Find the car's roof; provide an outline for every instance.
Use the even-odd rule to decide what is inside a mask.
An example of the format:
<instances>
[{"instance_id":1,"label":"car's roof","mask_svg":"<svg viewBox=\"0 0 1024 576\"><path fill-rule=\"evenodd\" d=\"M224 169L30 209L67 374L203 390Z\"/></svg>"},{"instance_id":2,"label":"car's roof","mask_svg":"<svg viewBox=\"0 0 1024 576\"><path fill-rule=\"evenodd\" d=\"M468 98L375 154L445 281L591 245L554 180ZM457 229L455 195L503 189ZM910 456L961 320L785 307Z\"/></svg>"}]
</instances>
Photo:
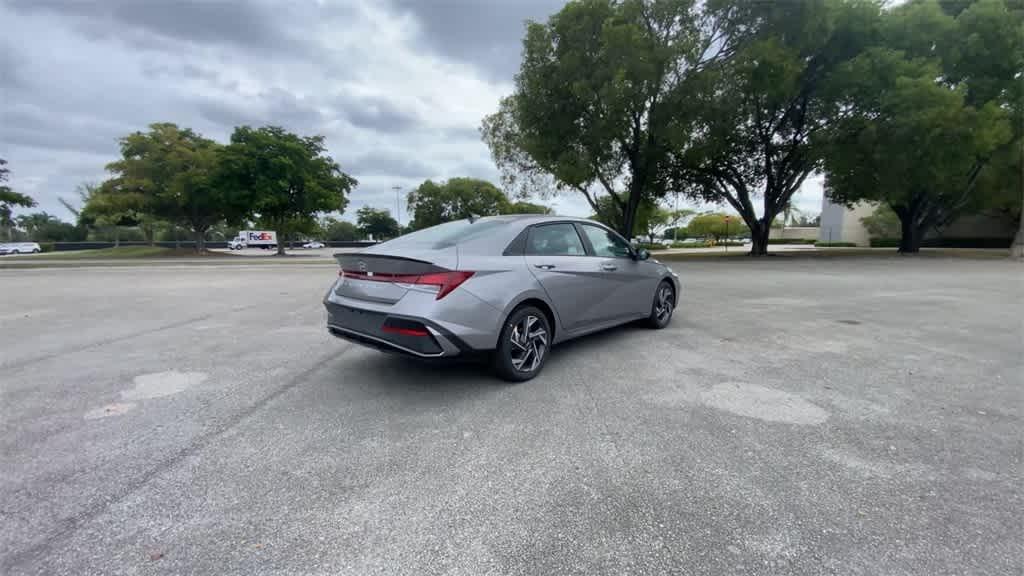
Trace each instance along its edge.
<instances>
[{"instance_id":1,"label":"car's roof","mask_svg":"<svg viewBox=\"0 0 1024 576\"><path fill-rule=\"evenodd\" d=\"M525 224L532 224L550 221L572 221L589 222L593 223L595 221L585 218L579 217L555 215L537 214L512 214L510 215L502 215L481 217L480 220L502 220L519 222Z\"/></svg>"}]
</instances>

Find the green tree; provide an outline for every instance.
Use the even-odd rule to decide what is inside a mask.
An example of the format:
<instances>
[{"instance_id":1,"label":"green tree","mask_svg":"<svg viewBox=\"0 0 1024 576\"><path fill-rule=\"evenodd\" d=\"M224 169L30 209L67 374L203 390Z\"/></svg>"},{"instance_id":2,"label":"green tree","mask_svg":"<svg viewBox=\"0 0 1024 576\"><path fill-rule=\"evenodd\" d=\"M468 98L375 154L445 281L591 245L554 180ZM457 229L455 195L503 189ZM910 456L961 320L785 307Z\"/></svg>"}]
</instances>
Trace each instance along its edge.
<instances>
[{"instance_id":1,"label":"green tree","mask_svg":"<svg viewBox=\"0 0 1024 576\"><path fill-rule=\"evenodd\" d=\"M428 179L407 195L408 209L413 218L409 228L416 230L455 220L463 219L472 216L484 216L495 215L505 212L509 204L505 195L491 183L484 180L469 178L454 178L438 183Z\"/></svg>"},{"instance_id":2,"label":"green tree","mask_svg":"<svg viewBox=\"0 0 1024 576\"><path fill-rule=\"evenodd\" d=\"M46 212L39 212L18 216L16 220L19 227L26 232L29 239L38 242L73 242L85 240L86 230L61 220L57 217Z\"/></svg>"},{"instance_id":3,"label":"green tree","mask_svg":"<svg viewBox=\"0 0 1024 576\"><path fill-rule=\"evenodd\" d=\"M655 204L642 204L637 219L637 223L643 233L649 240L655 238L657 231L667 226L673 219L673 212Z\"/></svg>"},{"instance_id":4,"label":"green tree","mask_svg":"<svg viewBox=\"0 0 1024 576\"><path fill-rule=\"evenodd\" d=\"M697 237L712 238L716 241L726 238L744 237L749 235L750 230L738 216L721 213L703 213L692 218L687 226L687 235Z\"/></svg>"},{"instance_id":5,"label":"green tree","mask_svg":"<svg viewBox=\"0 0 1024 576\"><path fill-rule=\"evenodd\" d=\"M538 214L545 215L552 214L552 209L549 207L544 205L522 201L515 201L507 204L502 211L503 214Z\"/></svg>"},{"instance_id":6,"label":"green tree","mask_svg":"<svg viewBox=\"0 0 1024 576\"><path fill-rule=\"evenodd\" d=\"M379 241L389 239L399 235L400 229L398 222L393 218L388 210L376 209L369 206L364 206L357 211L357 228L364 237L370 237Z\"/></svg>"},{"instance_id":7,"label":"green tree","mask_svg":"<svg viewBox=\"0 0 1024 576\"><path fill-rule=\"evenodd\" d=\"M101 185L84 188L84 204L80 212L80 222L87 222L89 227L95 228L104 239L112 239L115 247L119 247L122 236L122 229L126 227L134 227L138 225L138 214L145 209L143 205L145 197L140 193L129 192L121 188L112 180L108 180Z\"/></svg>"},{"instance_id":8,"label":"green tree","mask_svg":"<svg viewBox=\"0 0 1024 576\"><path fill-rule=\"evenodd\" d=\"M319 225L320 231L319 235L325 240L330 241L355 241L361 239L361 234L357 226L350 222L336 219L332 217L325 217L320 220Z\"/></svg>"},{"instance_id":9,"label":"green tree","mask_svg":"<svg viewBox=\"0 0 1024 576\"><path fill-rule=\"evenodd\" d=\"M247 193L215 186L213 181L221 146L189 129L183 129L171 123L157 123L149 126L148 132L136 132L120 140L122 159L108 164L107 169L114 176L102 184L94 213L104 218L109 225L118 226L129 220L136 225L146 218L148 223L158 220L184 226L192 231L197 251L204 251L206 231L218 221L240 218L249 208Z\"/></svg>"},{"instance_id":10,"label":"green tree","mask_svg":"<svg viewBox=\"0 0 1024 576\"><path fill-rule=\"evenodd\" d=\"M733 50L734 38L727 20L739 9L726 2L696 2L692 0L589 0L568 3L545 23L529 22L523 44L523 57L513 94L502 101L497 112L483 120L481 131L507 187L519 195L576 191L584 196L596 214L604 212L598 198L607 196L616 207L617 220L609 223L625 235L631 235L642 201L657 199L666 193L666 162L674 144L681 140L676 134L689 133L687 115L690 108L692 72Z\"/></svg>"},{"instance_id":11,"label":"green tree","mask_svg":"<svg viewBox=\"0 0 1024 576\"><path fill-rule=\"evenodd\" d=\"M14 207L30 208L35 206L36 202L29 196L14 191L8 186L3 183L9 180L9 169L5 167L8 163L2 158L0 158L0 228L7 230L7 236L9 241L13 239L14 223L12 218Z\"/></svg>"},{"instance_id":12,"label":"green tree","mask_svg":"<svg viewBox=\"0 0 1024 576\"><path fill-rule=\"evenodd\" d=\"M750 32L734 53L702 71L691 95L694 121L689 130L676 133L686 144L673 146L673 178L678 188L698 200L731 206L751 230L752 256L767 254L771 225L809 175L821 166L820 150L813 141L835 117L834 94L828 89L830 79L843 72L842 64L858 55L872 39L879 15L879 5L871 0L806 0L780 2L744 2L735 25ZM756 199L760 198L761 210L754 209Z\"/></svg>"},{"instance_id":13,"label":"green tree","mask_svg":"<svg viewBox=\"0 0 1024 576\"><path fill-rule=\"evenodd\" d=\"M653 236L657 230L671 223L673 219L673 213L663 208L651 200L646 200L638 206L630 234L624 234L627 238L631 239L639 235ZM622 219L622 206L618 205L609 194L595 197L595 203L598 211L589 217L613 228L617 229Z\"/></svg>"},{"instance_id":14,"label":"green tree","mask_svg":"<svg viewBox=\"0 0 1024 576\"><path fill-rule=\"evenodd\" d=\"M323 136L302 137L275 126L255 128L244 126L234 129L229 146L225 147L220 156L220 164L216 181L219 189L232 198L251 198L249 205L261 224L277 231L282 238L291 238L296 234L314 229L316 215L323 212L342 211L347 204L347 195L357 184L356 180L342 171L339 166L326 152ZM278 243L278 255L284 255L284 241Z\"/></svg>"},{"instance_id":15,"label":"green tree","mask_svg":"<svg viewBox=\"0 0 1024 576\"><path fill-rule=\"evenodd\" d=\"M861 218L862 223L872 239L881 239L898 238L900 233L900 222L899 218L893 210L886 204L880 204L871 215Z\"/></svg>"},{"instance_id":16,"label":"green tree","mask_svg":"<svg viewBox=\"0 0 1024 576\"><path fill-rule=\"evenodd\" d=\"M1013 109L1021 106L1009 96L1020 91L1013 71L1002 65L964 63L963 54L990 54L991 49L979 47L993 42L1011 62L1024 63L1024 39L1008 40L1022 30L1020 11L1011 13L1000 0L973 4L953 18L934 1L921 1L893 8L885 14L881 28L882 42L843 67L845 74L837 86L844 115L831 132L826 157L827 194L835 201L849 205L863 200L883 202L890 206L900 220L900 253L918 252L922 238L930 229L945 225L963 213L991 205L1000 184L989 182L984 176L992 161L1014 143ZM977 29L990 31L982 37ZM1006 34L991 31L1006 28Z\"/></svg>"}]
</instances>

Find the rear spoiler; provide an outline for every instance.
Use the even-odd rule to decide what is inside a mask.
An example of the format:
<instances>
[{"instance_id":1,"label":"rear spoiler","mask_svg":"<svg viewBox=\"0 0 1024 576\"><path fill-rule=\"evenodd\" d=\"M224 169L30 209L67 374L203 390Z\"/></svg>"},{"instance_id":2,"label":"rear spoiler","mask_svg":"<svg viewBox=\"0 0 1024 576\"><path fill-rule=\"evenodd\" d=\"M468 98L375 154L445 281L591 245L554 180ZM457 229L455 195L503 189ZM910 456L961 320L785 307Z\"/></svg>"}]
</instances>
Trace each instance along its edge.
<instances>
[{"instance_id":1,"label":"rear spoiler","mask_svg":"<svg viewBox=\"0 0 1024 576\"><path fill-rule=\"evenodd\" d=\"M333 255L343 271L392 275L421 275L447 271L449 270L425 261L403 257L386 255L351 253L341 253Z\"/></svg>"}]
</instances>

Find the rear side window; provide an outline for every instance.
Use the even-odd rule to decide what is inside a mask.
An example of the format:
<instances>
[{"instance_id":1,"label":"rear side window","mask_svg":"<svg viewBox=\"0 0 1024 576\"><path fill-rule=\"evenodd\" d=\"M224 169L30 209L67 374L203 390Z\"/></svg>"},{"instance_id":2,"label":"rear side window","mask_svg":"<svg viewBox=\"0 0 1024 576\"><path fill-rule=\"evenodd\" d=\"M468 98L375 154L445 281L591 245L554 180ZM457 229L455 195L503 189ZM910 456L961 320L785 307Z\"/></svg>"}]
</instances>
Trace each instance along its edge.
<instances>
[{"instance_id":1,"label":"rear side window","mask_svg":"<svg viewBox=\"0 0 1024 576\"><path fill-rule=\"evenodd\" d=\"M531 228L527 241L526 250L526 255L566 256L585 256L585 250L582 242L574 226L569 223L539 225Z\"/></svg>"}]
</instances>

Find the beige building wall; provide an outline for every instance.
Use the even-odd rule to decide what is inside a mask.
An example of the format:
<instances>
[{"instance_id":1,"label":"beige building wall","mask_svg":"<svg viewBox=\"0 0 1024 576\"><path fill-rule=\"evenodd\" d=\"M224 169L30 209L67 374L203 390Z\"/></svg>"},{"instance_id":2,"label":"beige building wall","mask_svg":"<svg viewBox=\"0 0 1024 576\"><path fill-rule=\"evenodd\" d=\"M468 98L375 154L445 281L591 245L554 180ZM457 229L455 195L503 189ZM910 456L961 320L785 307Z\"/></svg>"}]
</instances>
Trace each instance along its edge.
<instances>
[{"instance_id":1,"label":"beige building wall","mask_svg":"<svg viewBox=\"0 0 1024 576\"><path fill-rule=\"evenodd\" d=\"M878 204L861 202L852 209L830 202L827 198L823 198L821 225L819 232L819 241L848 242L861 246L870 246L870 235L860 220L872 214ZM1008 239L1013 238L1016 231L1015 223L1007 215L982 213L966 215L961 217L939 231L930 231L925 238L981 238Z\"/></svg>"},{"instance_id":2,"label":"beige building wall","mask_svg":"<svg viewBox=\"0 0 1024 576\"><path fill-rule=\"evenodd\" d=\"M797 227L778 228L771 228L769 235L769 239L815 240L819 238L819 227Z\"/></svg>"},{"instance_id":3,"label":"beige building wall","mask_svg":"<svg viewBox=\"0 0 1024 576\"><path fill-rule=\"evenodd\" d=\"M852 209L833 203L823 196L821 222L818 239L823 242L836 242L853 243L859 246L870 246L870 236L860 219L871 215L875 209L875 203L860 202Z\"/></svg>"}]
</instances>

